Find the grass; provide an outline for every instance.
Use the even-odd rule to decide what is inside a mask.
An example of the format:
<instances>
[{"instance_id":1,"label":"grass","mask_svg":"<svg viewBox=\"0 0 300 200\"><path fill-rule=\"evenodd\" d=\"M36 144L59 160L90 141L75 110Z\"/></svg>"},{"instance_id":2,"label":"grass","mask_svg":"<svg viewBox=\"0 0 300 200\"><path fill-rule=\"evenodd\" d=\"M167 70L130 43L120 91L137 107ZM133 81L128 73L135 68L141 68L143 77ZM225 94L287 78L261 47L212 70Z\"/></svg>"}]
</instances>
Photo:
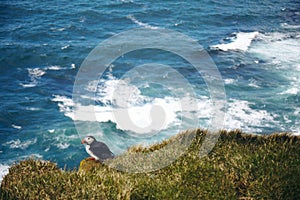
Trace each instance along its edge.
<instances>
[{"instance_id":1,"label":"grass","mask_svg":"<svg viewBox=\"0 0 300 200\"><path fill-rule=\"evenodd\" d=\"M245 134L238 130L229 132L222 131L214 149L206 156L200 159L199 152L203 139L207 135L206 131L198 129L193 131L188 131L161 143L145 148L138 146L130 148L124 155L110 161L106 165L86 160L82 161L79 170L67 171L59 169L54 163L31 159L23 161L11 167L8 175L4 177L0 190L0 199L11 199L300 199L300 137L290 135L286 133L263 136ZM177 145L192 135L194 138L185 153L169 165L161 169L142 173L128 173L118 170L125 166L130 166L131 159L130 155L138 152L142 155L146 153L156 153L152 157L140 165L136 169L148 170L159 161L178 153L174 145L167 146L172 143ZM155 152L162 148L167 150L160 154Z\"/></svg>"}]
</instances>

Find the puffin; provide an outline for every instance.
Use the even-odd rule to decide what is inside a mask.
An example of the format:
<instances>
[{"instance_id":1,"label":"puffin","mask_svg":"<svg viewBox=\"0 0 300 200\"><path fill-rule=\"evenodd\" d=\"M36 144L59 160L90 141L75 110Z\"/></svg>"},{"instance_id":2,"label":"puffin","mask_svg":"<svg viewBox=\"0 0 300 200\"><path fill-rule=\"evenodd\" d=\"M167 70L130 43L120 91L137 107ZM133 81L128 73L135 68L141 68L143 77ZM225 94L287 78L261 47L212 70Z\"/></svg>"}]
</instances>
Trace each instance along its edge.
<instances>
[{"instance_id":1,"label":"puffin","mask_svg":"<svg viewBox=\"0 0 300 200\"><path fill-rule=\"evenodd\" d=\"M86 144L86 148L85 146L86 152L92 157L87 159L91 160L95 160L98 161L103 162L107 159L111 159L114 158L114 154L113 154L105 143L97 141L94 136L88 136L81 140L82 145L83 144Z\"/></svg>"}]
</instances>

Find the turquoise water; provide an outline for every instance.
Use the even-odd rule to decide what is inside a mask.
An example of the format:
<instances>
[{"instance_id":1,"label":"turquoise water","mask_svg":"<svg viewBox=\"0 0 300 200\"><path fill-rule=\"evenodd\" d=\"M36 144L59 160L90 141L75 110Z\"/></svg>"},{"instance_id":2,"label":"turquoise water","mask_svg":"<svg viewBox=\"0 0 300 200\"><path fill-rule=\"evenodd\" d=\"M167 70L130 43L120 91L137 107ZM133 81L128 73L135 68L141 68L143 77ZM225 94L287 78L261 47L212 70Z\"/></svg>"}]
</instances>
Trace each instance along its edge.
<instances>
[{"instance_id":1,"label":"turquoise water","mask_svg":"<svg viewBox=\"0 0 300 200\"><path fill-rule=\"evenodd\" d=\"M72 99L74 81L83 61L96 46L105 40L119 33L135 28L145 28L151 30L162 28L177 31L197 41L209 53L221 74L226 92L226 114L223 125L224 129L241 129L250 133L266 134L285 131L299 134L300 98L300 2L291 0L277 1L216 1L210 0L181 2L171 1L133 1L100 1L91 3L87 1L74 2L64 1L1 1L0 6L0 38L0 74L1 90L0 119L0 170L4 173L9 165L21 159L32 157L50 160L62 167L76 168L82 158L88 157L80 141L82 137L75 128L73 115L75 105ZM108 144L114 153L118 154L135 144L147 145L169 137L184 129L197 127L210 128L211 124L210 95L204 80L187 61L173 54L159 50L146 49L128 53L118 59L108 67L105 75L96 80L88 80L90 87L85 90L95 91L96 109L98 113L98 119L94 121L77 120L77 123L88 123L89 128L83 133L93 135ZM130 105L134 110L131 114L132 119L141 124L149 124L149 107L153 104L162 106L167 117L160 133L150 136L138 135L122 126L110 116L112 107L111 94L120 79L130 70L147 63L158 63L171 66L187 79L195 92L198 108L189 112L197 112L198 124L192 123L182 117L175 91L163 87L160 75L169 76L173 71L146 68L145 79L134 79L128 90L134 91ZM185 89L174 79L172 85L180 92Z\"/></svg>"}]
</instances>

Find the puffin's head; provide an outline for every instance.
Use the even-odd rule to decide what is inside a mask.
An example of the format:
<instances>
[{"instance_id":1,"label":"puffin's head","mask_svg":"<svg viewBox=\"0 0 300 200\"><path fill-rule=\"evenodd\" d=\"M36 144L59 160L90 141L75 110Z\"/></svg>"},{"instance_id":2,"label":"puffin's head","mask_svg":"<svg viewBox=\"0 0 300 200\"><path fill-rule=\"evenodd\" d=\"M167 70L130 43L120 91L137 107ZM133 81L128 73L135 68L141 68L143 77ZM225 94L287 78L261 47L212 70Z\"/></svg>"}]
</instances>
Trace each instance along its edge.
<instances>
[{"instance_id":1,"label":"puffin's head","mask_svg":"<svg viewBox=\"0 0 300 200\"><path fill-rule=\"evenodd\" d=\"M97 140L92 136L88 136L86 137L83 139L82 139L81 143L84 144L88 144L89 145L95 141Z\"/></svg>"}]
</instances>

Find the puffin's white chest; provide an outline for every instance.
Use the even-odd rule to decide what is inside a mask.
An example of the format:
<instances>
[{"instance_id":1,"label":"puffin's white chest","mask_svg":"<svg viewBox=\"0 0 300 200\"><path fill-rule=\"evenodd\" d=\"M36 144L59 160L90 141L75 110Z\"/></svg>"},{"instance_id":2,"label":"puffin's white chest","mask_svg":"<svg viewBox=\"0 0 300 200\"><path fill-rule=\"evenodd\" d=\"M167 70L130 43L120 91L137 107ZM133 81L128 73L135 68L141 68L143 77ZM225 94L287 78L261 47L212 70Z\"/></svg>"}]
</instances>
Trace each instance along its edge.
<instances>
[{"instance_id":1,"label":"puffin's white chest","mask_svg":"<svg viewBox=\"0 0 300 200\"><path fill-rule=\"evenodd\" d=\"M86 148L85 146L86 151L89 155L97 160L99 160L99 158L94 154L93 153L90 149L90 145L86 145Z\"/></svg>"}]
</instances>

